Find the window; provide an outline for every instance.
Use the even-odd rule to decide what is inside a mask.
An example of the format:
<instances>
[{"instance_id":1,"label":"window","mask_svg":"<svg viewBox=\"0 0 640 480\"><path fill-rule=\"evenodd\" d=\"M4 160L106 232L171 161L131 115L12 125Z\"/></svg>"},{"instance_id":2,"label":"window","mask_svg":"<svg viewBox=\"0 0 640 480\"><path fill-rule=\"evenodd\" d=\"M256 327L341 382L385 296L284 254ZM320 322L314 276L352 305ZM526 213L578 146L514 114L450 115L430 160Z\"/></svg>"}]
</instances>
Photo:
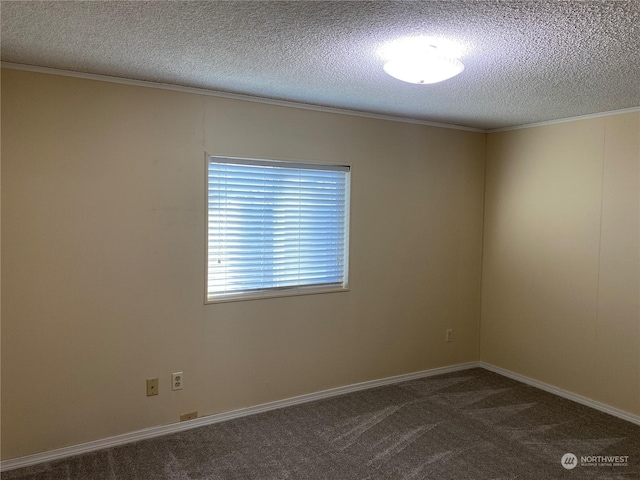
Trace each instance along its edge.
<instances>
[{"instance_id":1,"label":"window","mask_svg":"<svg viewBox=\"0 0 640 480\"><path fill-rule=\"evenodd\" d=\"M323 292L346 289L348 273L348 240L350 167L343 166L213 157L208 157L208 243L207 302L247 298Z\"/></svg>"}]
</instances>

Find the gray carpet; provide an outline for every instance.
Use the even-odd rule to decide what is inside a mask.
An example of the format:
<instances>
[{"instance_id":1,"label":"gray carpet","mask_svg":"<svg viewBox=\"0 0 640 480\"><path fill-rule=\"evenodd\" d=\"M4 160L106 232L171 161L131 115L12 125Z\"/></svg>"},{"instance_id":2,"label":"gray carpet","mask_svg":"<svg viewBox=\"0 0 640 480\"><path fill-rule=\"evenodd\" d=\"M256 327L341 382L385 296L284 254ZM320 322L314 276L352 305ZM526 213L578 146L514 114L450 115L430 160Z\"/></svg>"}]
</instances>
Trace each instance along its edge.
<instances>
[{"instance_id":1,"label":"gray carpet","mask_svg":"<svg viewBox=\"0 0 640 480\"><path fill-rule=\"evenodd\" d=\"M510 479L538 480L551 479L640 479L640 427L630 423L482 369L472 369L368 390L233 420L50 463L2 473L1 480L144 480L149 479L300 480L453 479L457 480ZM581 466L582 456L629 456L627 466L602 465L597 461ZM561 457L569 452L577 456L577 466L569 471L560 464Z\"/></svg>"}]
</instances>

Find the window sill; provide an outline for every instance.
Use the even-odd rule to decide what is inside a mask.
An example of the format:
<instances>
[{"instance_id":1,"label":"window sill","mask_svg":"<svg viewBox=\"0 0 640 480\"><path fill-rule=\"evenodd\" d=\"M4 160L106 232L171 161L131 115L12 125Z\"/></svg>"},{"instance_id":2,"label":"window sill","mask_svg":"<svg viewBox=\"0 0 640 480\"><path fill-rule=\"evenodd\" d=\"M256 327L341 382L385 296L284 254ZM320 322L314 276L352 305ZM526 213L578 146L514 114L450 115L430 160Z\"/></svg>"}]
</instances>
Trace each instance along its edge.
<instances>
[{"instance_id":1,"label":"window sill","mask_svg":"<svg viewBox=\"0 0 640 480\"><path fill-rule=\"evenodd\" d=\"M205 305L209 305L223 303L266 299L297 296L315 295L320 294L333 293L348 292L351 290L347 287L339 287L334 286L323 288L316 287L298 288L289 288L258 293L253 293L229 295L221 296L217 298L212 298L205 300Z\"/></svg>"}]
</instances>

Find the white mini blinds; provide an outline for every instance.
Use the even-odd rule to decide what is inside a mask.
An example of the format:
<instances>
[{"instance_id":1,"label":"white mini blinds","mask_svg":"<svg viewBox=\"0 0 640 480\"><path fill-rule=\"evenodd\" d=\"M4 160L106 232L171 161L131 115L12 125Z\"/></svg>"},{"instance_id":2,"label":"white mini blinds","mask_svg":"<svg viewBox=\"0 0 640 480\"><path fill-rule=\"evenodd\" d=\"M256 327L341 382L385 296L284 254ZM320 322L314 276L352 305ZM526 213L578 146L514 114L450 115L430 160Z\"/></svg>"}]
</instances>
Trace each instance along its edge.
<instances>
[{"instance_id":1,"label":"white mini blinds","mask_svg":"<svg viewBox=\"0 0 640 480\"><path fill-rule=\"evenodd\" d=\"M209 157L208 162L208 246L207 301L309 293L345 289L347 285L350 168L345 166Z\"/></svg>"}]
</instances>

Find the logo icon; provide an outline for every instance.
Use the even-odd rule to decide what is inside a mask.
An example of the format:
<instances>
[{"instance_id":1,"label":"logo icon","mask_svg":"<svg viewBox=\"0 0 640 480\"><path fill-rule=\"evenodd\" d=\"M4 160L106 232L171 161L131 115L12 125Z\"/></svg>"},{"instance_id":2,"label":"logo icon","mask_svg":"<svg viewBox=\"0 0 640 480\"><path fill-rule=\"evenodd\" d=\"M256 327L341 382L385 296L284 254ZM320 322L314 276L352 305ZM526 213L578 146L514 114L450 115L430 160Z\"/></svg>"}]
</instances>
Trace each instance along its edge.
<instances>
[{"instance_id":1,"label":"logo icon","mask_svg":"<svg viewBox=\"0 0 640 480\"><path fill-rule=\"evenodd\" d=\"M560 462L563 467L568 470L575 468L577 465L577 456L572 453L567 453L562 456L562 457Z\"/></svg>"}]
</instances>

